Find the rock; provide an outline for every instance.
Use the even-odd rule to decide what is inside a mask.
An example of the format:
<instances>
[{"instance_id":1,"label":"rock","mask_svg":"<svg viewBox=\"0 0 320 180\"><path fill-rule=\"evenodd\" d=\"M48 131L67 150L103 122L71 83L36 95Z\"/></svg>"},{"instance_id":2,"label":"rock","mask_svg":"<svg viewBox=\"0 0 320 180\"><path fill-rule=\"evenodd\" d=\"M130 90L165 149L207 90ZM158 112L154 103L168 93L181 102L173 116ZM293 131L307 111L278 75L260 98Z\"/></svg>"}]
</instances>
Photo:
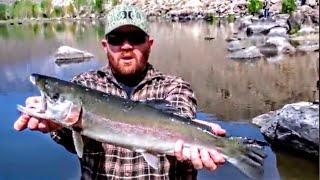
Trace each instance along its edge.
<instances>
[{"instance_id":1,"label":"rock","mask_svg":"<svg viewBox=\"0 0 320 180\"><path fill-rule=\"evenodd\" d=\"M317 43L308 43L300 45L297 47L297 51L304 52L312 52L319 51L319 42L315 42Z\"/></svg>"},{"instance_id":2,"label":"rock","mask_svg":"<svg viewBox=\"0 0 320 180\"><path fill-rule=\"evenodd\" d=\"M263 55L261 54L259 49L255 46L251 46L245 49L239 50L232 53L228 56L231 59L254 59L263 57Z\"/></svg>"},{"instance_id":3,"label":"rock","mask_svg":"<svg viewBox=\"0 0 320 180\"><path fill-rule=\"evenodd\" d=\"M68 63L81 62L85 60L88 60L94 57L94 55L88 52L79 50L68 46L63 46L59 47L54 56L55 56L56 60L54 61L58 64Z\"/></svg>"},{"instance_id":4,"label":"rock","mask_svg":"<svg viewBox=\"0 0 320 180\"><path fill-rule=\"evenodd\" d=\"M273 57L278 55L278 49L276 45L272 44L269 44L267 43L263 45L258 47L260 51L265 57L270 58L268 57Z\"/></svg>"},{"instance_id":5,"label":"rock","mask_svg":"<svg viewBox=\"0 0 320 180\"><path fill-rule=\"evenodd\" d=\"M316 6L317 5L317 1L315 0L306 0L306 4L312 7Z\"/></svg>"},{"instance_id":6,"label":"rock","mask_svg":"<svg viewBox=\"0 0 320 180\"><path fill-rule=\"evenodd\" d=\"M271 29L275 27L279 26L279 25L273 22L259 22L261 21L258 22L248 26L247 31L247 35L249 36L253 34L257 34L259 33L263 34L267 34L270 30Z\"/></svg>"},{"instance_id":7,"label":"rock","mask_svg":"<svg viewBox=\"0 0 320 180\"><path fill-rule=\"evenodd\" d=\"M260 131L272 142L284 147L291 148L305 153L309 155L315 156L319 157L319 105L307 102L300 102L298 103L290 104L286 105L281 109L276 111L272 111L268 113L253 118L252 123L253 123L261 127Z\"/></svg>"},{"instance_id":8,"label":"rock","mask_svg":"<svg viewBox=\"0 0 320 180\"><path fill-rule=\"evenodd\" d=\"M231 52L236 51L243 49L244 49L250 46L249 43L248 43L244 41L240 41L236 40L237 41L231 41L228 46L227 49L229 49L227 50Z\"/></svg>"},{"instance_id":9,"label":"rock","mask_svg":"<svg viewBox=\"0 0 320 180\"><path fill-rule=\"evenodd\" d=\"M269 31L268 36L278 36L285 37L289 36L287 34L287 29L283 27L277 27L273 28Z\"/></svg>"},{"instance_id":10,"label":"rock","mask_svg":"<svg viewBox=\"0 0 320 180\"><path fill-rule=\"evenodd\" d=\"M316 32L316 31L313 27L307 26L302 26L301 28L297 33L300 35L306 35L311 34Z\"/></svg>"},{"instance_id":11,"label":"rock","mask_svg":"<svg viewBox=\"0 0 320 180\"><path fill-rule=\"evenodd\" d=\"M273 44L277 46L279 52L290 54L296 53L295 52L295 48L290 44L286 38L278 36L272 36L267 39L266 43L271 44Z\"/></svg>"}]
</instances>

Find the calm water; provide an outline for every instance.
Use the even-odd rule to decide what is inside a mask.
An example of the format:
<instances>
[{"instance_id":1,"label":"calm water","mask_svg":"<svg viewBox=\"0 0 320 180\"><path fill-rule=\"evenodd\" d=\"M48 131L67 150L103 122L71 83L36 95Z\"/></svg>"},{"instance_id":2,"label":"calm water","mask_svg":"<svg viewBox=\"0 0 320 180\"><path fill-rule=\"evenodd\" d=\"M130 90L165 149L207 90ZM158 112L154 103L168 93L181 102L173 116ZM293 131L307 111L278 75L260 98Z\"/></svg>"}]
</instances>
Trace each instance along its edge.
<instances>
[{"instance_id":1,"label":"calm water","mask_svg":"<svg viewBox=\"0 0 320 180\"><path fill-rule=\"evenodd\" d=\"M319 57L318 53L301 56L284 57L281 61L272 61L265 59L254 61L234 61L227 59L226 43L225 39L235 29L232 24L222 23L219 27L201 22L181 23L151 22L151 35L155 38L155 42L150 59L158 70L181 76L186 80L190 82L198 98L199 110L207 113L198 113L198 118L217 122L227 129L229 135L244 136L264 140L257 128L247 123L255 116L273 110L280 108L285 104L300 101L311 101L315 98L319 98L316 88L316 82L319 72ZM16 110L16 104L23 104L26 97L33 95L38 95L38 91L32 86L28 79L30 73L38 73L52 75L67 80L71 79L75 74L102 66L106 64L105 56L99 43L103 35L103 24L86 22L76 23L68 22L66 23L36 24L22 25L18 26L0 25L0 114L2 118L0 125L0 179L78 179L80 172L77 157L65 151L63 147L53 143L48 135L27 131L20 133L14 131L12 126L19 114ZM304 160L303 158L284 151L278 151L274 154L270 148L265 148L268 155L265 166L265 179L318 179L319 167L317 161ZM62 45L67 45L92 52L96 56L92 61L79 64L72 64L59 66L54 63L53 53ZM203 171L199 172L199 179L223 179L246 178L231 166L226 164L214 172ZM215 40L207 41L203 40L206 35L214 36ZM209 114L215 114L213 119Z\"/></svg>"}]
</instances>

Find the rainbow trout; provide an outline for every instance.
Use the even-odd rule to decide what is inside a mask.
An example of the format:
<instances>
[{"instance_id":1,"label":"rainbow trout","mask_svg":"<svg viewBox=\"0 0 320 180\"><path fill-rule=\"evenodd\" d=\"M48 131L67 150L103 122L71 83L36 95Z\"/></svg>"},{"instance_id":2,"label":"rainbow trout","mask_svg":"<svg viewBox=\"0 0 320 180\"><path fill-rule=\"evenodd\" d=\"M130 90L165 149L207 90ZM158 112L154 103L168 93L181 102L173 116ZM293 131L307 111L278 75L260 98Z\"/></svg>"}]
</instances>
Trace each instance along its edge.
<instances>
[{"instance_id":1,"label":"rainbow trout","mask_svg":"<svg viewBox=\"0 0 320 180\"><path fill-rule=\"evenodd\" d=\"M178 140L184 140L184 148L189 148L193 146L216 149L222 153L227 161L232 164L249 177L255 179L260 179L263 174L263 163L265 156L262 146L253 141L239 138L231 138L217 136L212 133L210 128L186 118L175 115L173 108L169 112L149 102L138 102L108 94L79 85L52 77L36 74L32 74L30 77L31 82L39 88L42 98L42 108L36 109L29 108L17 105L18 110L26 114L36 117L52 121L72 130L75 148L79 157L82 158L83 148L82 136L86 136L92 139L102 142L121 146L143 154L146 161L154 168L159 168L159 160L156 155L160 154L173 155L175 144ZM73 113L77 113L80 118L67 118Z\"/></svg>"}]
</instances>

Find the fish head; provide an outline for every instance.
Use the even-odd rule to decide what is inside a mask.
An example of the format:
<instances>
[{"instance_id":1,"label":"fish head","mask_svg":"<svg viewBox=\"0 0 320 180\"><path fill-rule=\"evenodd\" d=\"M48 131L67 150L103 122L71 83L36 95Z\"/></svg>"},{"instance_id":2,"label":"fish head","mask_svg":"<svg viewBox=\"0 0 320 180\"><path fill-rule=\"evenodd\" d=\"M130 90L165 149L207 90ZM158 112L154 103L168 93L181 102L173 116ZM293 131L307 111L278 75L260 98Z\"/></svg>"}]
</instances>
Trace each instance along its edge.
<instances>
[{"instance_id":1,"label":"fish head","mask_svg":"<svg viewBox=\"0 0 320 180\"><path fill-rule=\"evenodd\" d=\"M43 75L37 74L32 74L30 77L30 81L36 86L37 86L41 94L41 108L42 109L38 110L40 117L39 118L49 119L61 125L65 126L69 126L76 123L77 118L71 119L67 118L76 113L80 115L81 107L75 104L71 99L72 94L69 82L64 81L51 77ZM40 113L42 113L46 116L42 116Z\"/></svg>"}]
</instances>

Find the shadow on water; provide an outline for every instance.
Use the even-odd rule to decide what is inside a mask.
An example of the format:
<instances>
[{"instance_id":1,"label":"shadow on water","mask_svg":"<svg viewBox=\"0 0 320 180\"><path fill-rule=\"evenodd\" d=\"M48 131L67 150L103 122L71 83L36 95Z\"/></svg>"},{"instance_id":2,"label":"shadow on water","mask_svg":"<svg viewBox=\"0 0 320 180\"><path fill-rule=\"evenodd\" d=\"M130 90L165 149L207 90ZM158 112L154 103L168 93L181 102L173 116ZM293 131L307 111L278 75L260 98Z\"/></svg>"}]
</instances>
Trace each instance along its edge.
<instances>
[{"instance_id":1,"label":"shadow on water","mask_svg":"<svg viewBox=\"0 0 320 180\"><path fill-rule=\"evenodd\" d=\"M157 69L162 71L180 76L190 82L198 98L199 110L209 113L198 113L198 119L216 122L228 131L229 135L236 136L243 136L260 140L264 140L257 128L248 123L253 116L277 109L287 103L305 100L314 99L315 85L319 71L318 54L311 54L301 57L291 57L275 63L264 59L253 62L245 62L233 61L226 59L226 39L233 26L221 22L219 29L214 24L210 25L200 22L173 23L165 22L151 22L151 35L156 39L150 59ZM53 142L48 135L29 131L15 132L12 127L14 122L19 115L16 109L16 104L23 104L26 97L40 94L29 81L29 74L34 73L45 74L68 80L78 73L98 68L105 64L105 55L100 45L100 41L103 36L104 26L98 22L54 22L56 23L22 25L18 26L0 25L0 51L1 57L0 68L0 114L2 118L0 129L0 179L78 179L80 174L79 164L76 156L69 153L62 147ZM299 156L277 150L275 155L268 146L265 150L269 154L264 167L266 179L298 179L318 179L319 166ZM60 66L54 63L53 53L62 45L67 45L90 52L95 55L95 59L77 64L68 64ZM225 165L213 172L203 170L199 172L199 179L247 179L239 171L229 164ZM203 39L208 35L215 38L209 41ZM215 118L208 114L214 114L219 118ZM232 122L236 120L247 123Z\"/></svg>"}]
</instances>

